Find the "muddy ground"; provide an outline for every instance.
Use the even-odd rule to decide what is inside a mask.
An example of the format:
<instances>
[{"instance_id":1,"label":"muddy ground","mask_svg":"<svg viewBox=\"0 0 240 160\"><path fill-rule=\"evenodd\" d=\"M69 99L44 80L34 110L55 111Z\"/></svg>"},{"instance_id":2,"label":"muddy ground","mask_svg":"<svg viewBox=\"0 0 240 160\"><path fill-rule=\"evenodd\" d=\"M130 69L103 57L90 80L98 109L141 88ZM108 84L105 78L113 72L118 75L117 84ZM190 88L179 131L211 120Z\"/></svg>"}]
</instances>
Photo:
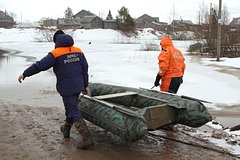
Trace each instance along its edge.
<instances>
[{"instance_id":1,"label":"muddy ground","mask_svg":"<svg viewBox=\"0 0 240 160\"><path fill-rule=\"evenodd\" d=\"M32 106L11 104L11 103L1 101L0 106L0 124L1 128L0 137L0 154L1 160L31 160L36 159L59 160L74 159L95 160L93 159L102 160L114 159L117 160L127 160L129 159L134 160L145 159L143 160L166 159L172 160L187 159L198 159L202 160L209 159L224 159L229 160L237 158L226 153L221 153L222 151L211 144L207 142L202 142L191 137L187 137L181 133L167 132L168 136L188 143L179 142L169 139L163 138L158 136L148 135L141 140L133 143L127 142L118 137L113 135L90 123L87 123L93 138L96 144L94 148L90 150L79 150L75 148L75 146L78 140L78 134L74 127L71 133L71 139L64 139L59 131L59 127L64 118L64 112L63 108L54 106L46 106L36 107ZM200 146L187 144L199 141Z\"/></svg>"},{"instance_id":2,"label":"muddy ground","mask_svg":"<svg viewBox=\"0 0 240 160\"><path fill-rule=\"evenodd\" d=\"M0 160L37 160L41 159L48 160L89 160L151 160L157 160L161 159L172 160L190 160L194 159L203 160L234 160L238 158L230 154L208 142L194 138L180 132L163 132L165 136L157 136L149 134L141 140L137 142L126 142L120 138L104 130L89 122L87 124L89 128L96 145L92 150L79 150L75 147L78 140L78 134L74 127L72 130L70 139L64 139L60 132L59 127L64 119L64 108L61 99L55 89L55 82L49 78L47 80L41 79L41 83L38 83L38 77L32 81L28 79L28 83L19 84L14 82L9 83L13 78L17 80L17 77L8 76L10 78L0 84L0 126L1 130L0 135ZM230 111L212 112L213 116L216 116L223 124L231 126L240 121L240 114L236 113L235 109L239 110L239 105Z\"/></svg>"}]
</instances>

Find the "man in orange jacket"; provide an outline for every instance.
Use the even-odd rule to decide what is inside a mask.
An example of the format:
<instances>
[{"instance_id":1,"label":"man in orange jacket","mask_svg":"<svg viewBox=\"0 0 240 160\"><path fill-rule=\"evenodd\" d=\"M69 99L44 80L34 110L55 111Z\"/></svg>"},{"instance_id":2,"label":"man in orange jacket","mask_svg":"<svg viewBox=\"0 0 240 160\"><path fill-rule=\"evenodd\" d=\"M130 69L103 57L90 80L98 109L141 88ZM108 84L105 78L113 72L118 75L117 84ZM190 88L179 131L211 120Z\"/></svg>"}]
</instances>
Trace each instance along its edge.
<instances>
[{"instance_id":1,"label":"man in orange jacket","mask_svg":"<svg viewBox=\"0 0 240 160\"><path fill-rule=\"evenodd\" d=\"M170 37L166 36L162 38L160 42L160 46L162 47L162 51L160 53L158 57L158 60L159 70L154 83L154 86L159 86L160 79L161 81L160 90L166 92L174 93L176 94L180 86L183 82L182 78L184 74L184 71L186 66L184 62L185 60L183 55L181 51L175 48Z\"/></svg>"}]
</instances>

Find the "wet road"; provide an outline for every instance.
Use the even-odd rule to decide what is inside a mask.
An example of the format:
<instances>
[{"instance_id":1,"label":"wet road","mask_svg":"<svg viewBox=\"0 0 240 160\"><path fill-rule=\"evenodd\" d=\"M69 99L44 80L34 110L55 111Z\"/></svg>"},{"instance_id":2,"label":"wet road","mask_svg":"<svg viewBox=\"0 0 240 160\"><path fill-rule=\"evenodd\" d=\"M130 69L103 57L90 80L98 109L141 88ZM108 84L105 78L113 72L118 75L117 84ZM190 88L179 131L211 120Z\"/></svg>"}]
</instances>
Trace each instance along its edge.
<instances>
[{"instance_id":1,"label":"wet road","mask_svg":"<svg viewBox=\"0 0 240 160\"><path fill-rule=\"evenodd\" d=\"M26 160L39 159L60 160L71 159L75 160L76 159L93 160L91 159L104 160L112 159L121 160L157 160L161 159L174 160L190 160L194 159L207 160L235 160L237 158L230 155L221 153L213 150L215 148L212 145L187 136L181 133L177 133L169 132L164 135L169 138L164 138L157 136L148 135L138 142L125 142L120 138L90 123L87 123L93 138L96 145L93 149L85 151L76 149L75 147L78 139L78 134L74 127L72 130L70 139L64 139L59 130L59 126L64 118L64 113L63 108L51 106L33 106L14 104L0 101L0 126L5 129L0 133L1 142L0 140L0 155L1 159L22 159ZM206 148L194 145L190 145L187 143L200 144L210 148Z\"/></svg>"},{"instance_id":2,"label":"wet road","mask_svg":"<svg viewBox=\"0 0 240 160\"><path fill-rule=\"evenodd\" d=\"M167 133L163 132L166 138L159 136L148 135L141 140L133 143L123 141L122 139L90 123L88 123L91 132L96 145L93 150L83 151L76 150L75 146L78 136L76 130L72 129L72 138L68 140L63 139L58 126L63 122L64 116L64 111L61 99L55 89L55 79L51 71L42 73L45 76L36 76L28 80L28 83L24 83L20 85L17 81L17 76L24 70L26 61L25 57L3 54L0 53L0 74L5 76L0 80L1 97L0 118L0 126L5 129L0 134L0 138L4 141L0 141L0 157L7 159L55 159L61 160L68 159L89 159L108 160L112 159L121 160L137 160L141 159L148 160L166 159L171 160L180 160L178 159L189 160L195 159L204 160L206 159L211 160L220 159L225 160L238 159L228 154L224 154L218 151L210 148L216 148L211 144L198 140L180 133L169 132ZM196 145L191 145L188 143L200 144L208 147L203 147Z\"/></svg>"}]
</instances>

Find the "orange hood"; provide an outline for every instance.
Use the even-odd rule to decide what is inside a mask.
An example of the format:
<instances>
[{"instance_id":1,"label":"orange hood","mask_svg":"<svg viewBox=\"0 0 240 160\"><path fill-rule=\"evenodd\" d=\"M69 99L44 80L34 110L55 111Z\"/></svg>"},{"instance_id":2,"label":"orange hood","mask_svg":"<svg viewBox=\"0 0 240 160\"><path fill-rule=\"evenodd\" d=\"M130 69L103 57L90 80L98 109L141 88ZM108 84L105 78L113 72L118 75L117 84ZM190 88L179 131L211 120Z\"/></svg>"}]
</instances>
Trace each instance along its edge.
<instances>
[{"instance_id":1,"label":"orange hood","mask_svg":"<svg viewBox=\"0 0 240 160\"><path fill-rule=\"evenodd\" d=\"M171 38L168 36L166 36L162 38L160 42L161 47L165 50L169 47L173 47L173 44Z\"/></svg>"}]
</instances>

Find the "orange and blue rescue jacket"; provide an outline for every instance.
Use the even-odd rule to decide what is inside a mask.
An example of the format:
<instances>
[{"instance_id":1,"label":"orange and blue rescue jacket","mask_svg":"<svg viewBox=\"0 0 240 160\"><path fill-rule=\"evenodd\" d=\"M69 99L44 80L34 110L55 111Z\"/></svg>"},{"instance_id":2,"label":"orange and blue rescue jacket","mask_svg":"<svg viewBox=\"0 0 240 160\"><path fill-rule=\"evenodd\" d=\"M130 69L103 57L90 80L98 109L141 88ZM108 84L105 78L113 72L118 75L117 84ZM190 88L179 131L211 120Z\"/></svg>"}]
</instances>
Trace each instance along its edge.
<instances>
[{"instance_id":1,"label":"orange and blue rescue jacket","mask_svg":"<svg viewBox=\"0 0 240 160\"><path fill-rule=\"evenodd\" d=\"M59 34L61 35L57 35L56 40L55 49L48 53L48 55L43 58L32 65L23 72L24 77L28 77L43 71L47 70L52 67L57 79L57 82L56 87L61 96L70 96L75 95L81 92L84 88L88 86L88 64L86 59L83 53L80 48L73 46L74 42L72 37L66 34Z\"/></svg>"}]
</instances>

